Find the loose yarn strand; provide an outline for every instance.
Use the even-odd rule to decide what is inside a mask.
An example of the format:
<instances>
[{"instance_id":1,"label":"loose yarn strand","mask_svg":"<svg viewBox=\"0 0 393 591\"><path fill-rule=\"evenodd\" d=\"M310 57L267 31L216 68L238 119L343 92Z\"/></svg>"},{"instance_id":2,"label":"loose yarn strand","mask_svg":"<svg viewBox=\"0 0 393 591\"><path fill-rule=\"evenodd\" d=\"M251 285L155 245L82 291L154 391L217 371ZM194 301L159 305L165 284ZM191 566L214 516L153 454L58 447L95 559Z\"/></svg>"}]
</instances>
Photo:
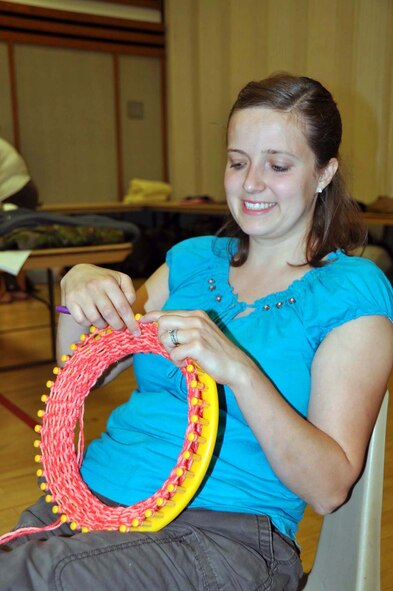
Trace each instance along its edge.
<instances>
[{"instance_id":1,"label":"loose yarn strand","mask_svg":"<svg viewBox=\"0 0 393 591\"><path fill-rule=\"evenodd\" d=\"M38 527L22 527L8 533L4 534L0 536L0 545L4 545L15 539L24 535L30 535L47 531L51 531L57 529L63 522L59 519L52 524L46 526Z\"/></svg>"}]
</instances>

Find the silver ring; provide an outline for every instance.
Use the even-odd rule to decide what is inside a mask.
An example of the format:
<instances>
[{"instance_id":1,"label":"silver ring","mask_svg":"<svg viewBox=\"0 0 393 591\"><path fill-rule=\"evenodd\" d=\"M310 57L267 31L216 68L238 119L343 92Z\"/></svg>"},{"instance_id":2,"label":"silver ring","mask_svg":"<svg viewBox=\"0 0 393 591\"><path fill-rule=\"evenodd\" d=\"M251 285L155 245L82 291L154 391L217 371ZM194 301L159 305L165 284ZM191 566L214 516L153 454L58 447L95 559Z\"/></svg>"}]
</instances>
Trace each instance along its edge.
<instances>
[{"instance_id":1,"label":"silver ring","mask_svg":"<svg viewBox=\"0 0 393 591\"><path fill-rule=\"evenodd\" d=\"M177 329L172 329L168 331L168 333L173 344L176 347L181 344L179 343L177 336Z\"/></svg>"}]
</instances>

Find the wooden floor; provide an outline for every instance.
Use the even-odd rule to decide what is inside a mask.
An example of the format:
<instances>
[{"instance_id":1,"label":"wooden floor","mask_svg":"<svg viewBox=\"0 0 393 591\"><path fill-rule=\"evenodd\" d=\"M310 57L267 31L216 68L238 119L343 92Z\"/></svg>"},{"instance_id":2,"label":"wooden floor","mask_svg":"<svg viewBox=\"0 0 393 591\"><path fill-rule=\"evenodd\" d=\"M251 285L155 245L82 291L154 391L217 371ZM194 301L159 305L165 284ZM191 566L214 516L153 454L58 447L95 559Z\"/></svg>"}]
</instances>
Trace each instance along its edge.
<instances>
[{"instance_id":1,"label":"wooden floor","mask_svg":"<svg viewBox=\"0 0 393 591\"><path fill-rule=\"evenodd\" d=\"M40 396L47 391L46 382L52 378L53 362L44 363L51 356L48 309L45 304L35 299L0 305L0 368L18 364L27 364L33 361L43 361L41 365L0 371L0 421L1 429L0 452L0 534L10 530L14 525L21 510L35 501L39 494L35 476L36 466L33 460L36 451L33 445L35 434L33 430L37 410L41 407ZM391 403L389 413L386 451L384 496L382 522L382 565L382 591L393 591L393 403ZM132 367L105 387L91 393L86 401L85 432L87 441L103 431L109 411L128 397L134 386ZM308 509L297 539L303 549L303 563L306 571L311 568L321 522L321 518ZM389 386L393 395L393 374ZM46 294L43 286L40 293Z\"/></svg>"}]
</instances>

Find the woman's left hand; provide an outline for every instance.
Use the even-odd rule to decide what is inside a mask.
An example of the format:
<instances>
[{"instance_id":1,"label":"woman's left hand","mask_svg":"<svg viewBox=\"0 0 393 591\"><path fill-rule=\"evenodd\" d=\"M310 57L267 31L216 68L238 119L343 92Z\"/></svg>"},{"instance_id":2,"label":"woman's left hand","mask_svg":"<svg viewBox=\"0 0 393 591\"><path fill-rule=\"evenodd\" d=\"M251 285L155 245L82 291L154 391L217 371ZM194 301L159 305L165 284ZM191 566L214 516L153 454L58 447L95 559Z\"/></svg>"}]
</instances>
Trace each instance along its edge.
<instances>
[{"instance_id":1,"label":"woman's left hand","mask_svg":"<svg viewBox=\"0 0 393 591\"><path fill-rule=\"evenodd\" d=\"M197 310L189 311L153 311L146 314L141 318L141 323L158 322L158 337L174 364L181 368L185 358L191 358L218 383L227 385L232 388L242 380L250 366L254 366L252 360L240 349L228 339L204 311Z\"/></svg>"}]
</instances>

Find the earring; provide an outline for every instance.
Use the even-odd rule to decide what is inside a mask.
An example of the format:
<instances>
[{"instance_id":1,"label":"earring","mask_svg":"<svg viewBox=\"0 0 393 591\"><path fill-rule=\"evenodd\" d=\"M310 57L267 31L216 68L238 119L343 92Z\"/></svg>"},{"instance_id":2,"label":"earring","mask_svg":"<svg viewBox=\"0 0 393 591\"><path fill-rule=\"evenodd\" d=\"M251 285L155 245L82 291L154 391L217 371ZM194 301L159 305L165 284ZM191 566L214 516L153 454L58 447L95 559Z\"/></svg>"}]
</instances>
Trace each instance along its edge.
<instances>
[{"instance_id":1,"label":"earring","mask_svg":"<svg viewBox=\"0 0 393 591\"><path fill-rule=\"evenodd\" d=\"M319 187L317 190L317 193L320 193L318 194L322 193L323 189L324 188Z\"/></svg>"}]
</instances>

